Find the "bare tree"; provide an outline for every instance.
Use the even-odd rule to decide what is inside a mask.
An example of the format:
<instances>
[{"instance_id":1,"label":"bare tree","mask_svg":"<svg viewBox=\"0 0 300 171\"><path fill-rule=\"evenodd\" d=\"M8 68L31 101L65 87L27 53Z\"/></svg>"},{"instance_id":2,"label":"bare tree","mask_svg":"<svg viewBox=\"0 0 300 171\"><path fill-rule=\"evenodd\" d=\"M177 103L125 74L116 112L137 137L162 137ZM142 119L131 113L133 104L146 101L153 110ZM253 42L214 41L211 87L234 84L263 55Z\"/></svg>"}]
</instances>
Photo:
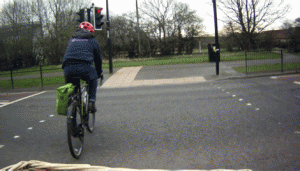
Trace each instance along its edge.
<instances>
[{"instance_id":1,"label":"bare tree","mask_svg":"<svg viewBox=\"0 0 300 171\"><path fill-rule=\"evenodd\" d=\"M158 35L157 37L160 43L161 54L163 55L174 54L175 48L177 48L180 55L183 47L183 41L182 32L184 32L186 36L186 47L190 47L189 54L193 48L194 43L193 42L194 37L199 35L203 28L202 19L196 15L196 11L191 10L187 4L183 3L178 3L173 0L165 0L167 1L159 0L148 0L143 3L141 10L144 15L142 19L147 22L151 21L158 29Z\"/></svg>"},{"instance_id":2,"label":"bare tree","mask_svg":"<svg viewBox=\"0 0 300 171\"><path fill-rule=\"evenodd\" d=\"M159 41L161 45L161 54L163 55L168 54L169 49L166 48L167 42L166 43L167 31L167 25L168 21L172 20L173 16L172 15L172 6L174 1L172 0L165 0L167 1L161 0L147 0L143 2L141 10L143 14L147 16L144 19L148 18L154 22L158 27L159 37Z\"/></svg>"},{"instance_id":3,"label":"bare tree","mask_svg":"<svg viewBox=\"0 0 300 171\"><path fill-rule=\"evenodd\" d=\"M250 49L255 47L255 38L257 34L265 30L269 26L273 24L276 21L282 18L289 10L289 5L284 5L284 0L280 0L278 4L273 0L218 0L218 9L224 13L226 17L225 22L227 23L231 22L239 25L239 29L243 37L243 40L242 44L244 49Z\"/></svg>"},{"instance_id":4,"label":"bare tree","mask_svg":"<svg viewBox=\"0 0 300 171\"><path fill-rule=\"evenodd\" d=\"M293 27L293 23L289 20L286 20L286 22L285 20L280 28L283 29L288 29L292 27Z\"/></svg>"},{"instance_id":5,"label":"bare tree","mask_svg":"<svg viewBox=\"0 0 300 171\"><path fill-rule=\"evenodd\" d=\"M47 25L49 33L46 41L47 41L48 45L45 50L52 64L58 64L62 62L63 56L69 39L76 29L75 26L79 24L75 19L76 15L75 13L81 8L88 7L90 0L48 0L48 8L51 12L49 17L52 22Z\"/></svg>"},{"instance_id":6,"label":"bare tree","mask_svg":"<svg viewBox=\"0 0 300 171\"><path fill-rule=\"evenodd\" d=\"M31 2L28 0L15 0L5 4L3 4L3 9L0 14L2 19L1 21L2 27L2 33L1 37L4 41L3 40L2 44L5 48L4 56L1 57L7 58L7 62L9 62L11 66L10 67L18 68L31 66L35 64L35 59L33 53L33 46L32 48L33 37L36 27L34 23L36 18L32 12L31 7Z\"/></svg>"}]
</instances>

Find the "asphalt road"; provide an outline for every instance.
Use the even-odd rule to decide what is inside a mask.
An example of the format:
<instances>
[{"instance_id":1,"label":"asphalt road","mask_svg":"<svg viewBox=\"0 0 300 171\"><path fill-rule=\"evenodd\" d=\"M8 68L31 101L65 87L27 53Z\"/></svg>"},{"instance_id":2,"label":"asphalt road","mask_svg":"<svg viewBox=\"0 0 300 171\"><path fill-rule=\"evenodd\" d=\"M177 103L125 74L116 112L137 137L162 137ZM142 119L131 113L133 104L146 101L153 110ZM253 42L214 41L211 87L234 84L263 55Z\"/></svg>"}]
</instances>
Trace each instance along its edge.
<instances>
[{"instance_id":1,"label":"asphalt road","mask_svg":"<svg viewBox=\"0 0 300 171\"><path fill-rule=\"evenodd\" d=\"M0 108L0 168L15 164L21 161L37 160L55 163L84 163L95 165L140 169L167 169L171 170L188 169L241 169L264 170L299 170L300 138L299 116L300 112L300 85L278 79L267 77L255 78L223 80L212 80L195 84L186 84L107 89L99 89L97 95L97 109L96 127L93 134L86 132L83 156L79 160L73 159L68 149L66 131L66 118L55 114L55 91L48 91ZM137 79L144 76L137 75Z\"/></svg>"}]
</instances>

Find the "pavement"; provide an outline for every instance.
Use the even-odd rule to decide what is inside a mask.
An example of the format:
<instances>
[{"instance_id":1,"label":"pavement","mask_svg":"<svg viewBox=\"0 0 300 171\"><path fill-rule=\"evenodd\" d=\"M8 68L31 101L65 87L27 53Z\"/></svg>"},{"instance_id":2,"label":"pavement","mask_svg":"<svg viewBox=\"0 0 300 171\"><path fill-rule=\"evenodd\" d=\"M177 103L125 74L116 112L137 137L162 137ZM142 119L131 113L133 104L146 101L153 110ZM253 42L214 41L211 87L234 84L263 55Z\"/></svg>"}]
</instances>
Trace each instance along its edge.
<instances>
[{"instance_id":1,"label":"pavement","mask_svg":"<svg viewBox=\"0 0 300 171\"><path fill-rule=\"evenodd\" d=\"M175 84L192 83L196 83L215 80L226 79L230 79L243 78L247 77L273 75L290 74L297 73L297 71L274 72L270 73L264 73L252 75L250 74L246 75L241 73L236 72L233 67L246 65L241 61L238 62L220 62L219 69L219 75L216 74L216 64L214 63L181 64L175 65L167 65L145 66L130 67L118 68L113 68L113 72L114 73L110 74L108 69L104 69L104 77L103 84L100 88L116 88L133 87L147 85L154 85ZM56 85L54 86L35 87L29 88L2 89L0 89L0 92L29 92L33 91L54 90L62 85ZM41 75L29 75L25 76L15 76L14 79L35 78L39 78ZM63 76L63 73L46 73L42 75L44 77ZM5 78L1 77L0 80L10 80L10 78L6 77Z\"/></svg>"}]
</instances>

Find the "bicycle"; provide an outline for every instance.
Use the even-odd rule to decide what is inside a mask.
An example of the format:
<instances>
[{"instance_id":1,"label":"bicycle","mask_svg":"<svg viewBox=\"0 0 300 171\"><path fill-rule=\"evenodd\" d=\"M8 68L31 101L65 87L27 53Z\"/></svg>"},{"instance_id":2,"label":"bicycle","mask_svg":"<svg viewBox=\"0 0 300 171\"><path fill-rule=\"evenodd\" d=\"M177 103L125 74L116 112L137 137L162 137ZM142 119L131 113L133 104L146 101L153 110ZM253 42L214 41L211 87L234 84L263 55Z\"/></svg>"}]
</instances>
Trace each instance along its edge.
<instances>
[{"instance_id":1,"label":"bicycle","mask_svg":"<svg viewBox=\"0 0 300 171\"><path fill-rule=\"evenodd\" d=\"M70 95L68 103L67 124L67 133L69 149L71 153L74 158L79 159L81 155L83 150L84 135L85 127L91 134L94 130L95 120L95 113L91 113L88 109L88 105L89 99L88 88L89 84L88 82L84 82L78 85L75 85L75 91ZM102 85L103 75L100 80L100 86Z\"/></svg>"}]
</instances>

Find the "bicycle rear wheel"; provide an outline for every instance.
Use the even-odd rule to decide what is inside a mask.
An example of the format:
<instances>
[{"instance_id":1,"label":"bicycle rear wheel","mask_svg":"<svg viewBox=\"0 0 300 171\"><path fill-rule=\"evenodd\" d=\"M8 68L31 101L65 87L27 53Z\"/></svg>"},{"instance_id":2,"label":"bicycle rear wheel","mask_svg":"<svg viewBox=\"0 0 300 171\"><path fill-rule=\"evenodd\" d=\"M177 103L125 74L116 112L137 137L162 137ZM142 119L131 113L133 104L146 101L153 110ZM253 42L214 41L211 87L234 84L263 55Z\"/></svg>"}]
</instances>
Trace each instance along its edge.
<instances>
[{"instance_id":1,"label":"bicycle rear wheel","mask_svg":"<svg viewBox=\"0 0 300 171\"><path fill-rule=\"evenodd\" d=\"M77 102L73 102L68 108L67 123L67 133L69 149L71 153L74 158L79 159L82 153L83 149L84 135L84 131L83 126L81 122L80 110L80 106L75 103Z\"/></svg>"}]
</instances>

